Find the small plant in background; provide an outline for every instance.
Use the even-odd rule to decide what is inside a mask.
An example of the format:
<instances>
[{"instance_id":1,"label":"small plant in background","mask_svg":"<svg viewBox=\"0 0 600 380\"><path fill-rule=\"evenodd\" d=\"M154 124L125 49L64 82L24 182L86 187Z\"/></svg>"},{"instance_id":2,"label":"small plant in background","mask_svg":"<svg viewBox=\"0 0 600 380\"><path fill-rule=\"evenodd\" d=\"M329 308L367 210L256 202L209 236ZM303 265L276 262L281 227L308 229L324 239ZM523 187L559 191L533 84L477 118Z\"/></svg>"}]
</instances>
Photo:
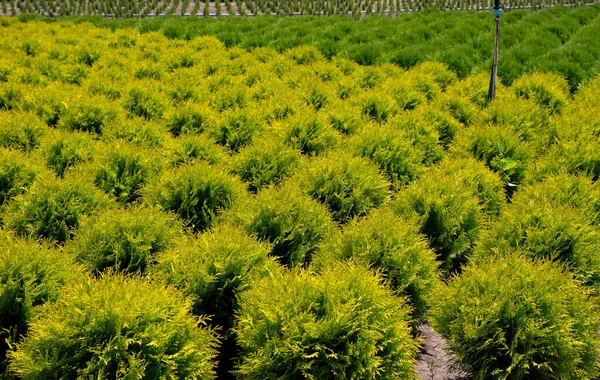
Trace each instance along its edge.
<instances>
[{"instance_id":1,"label":"small plant in background","mask_svg":"<svg viewBox=\"0 0 600 380\"><path fill-rule=\"evenodd\" d=\"M340 152L335 152L326 156L314 160L312 165L300 173L298 180L304 190L308 195L326 205L331 212L334 220L340 223L347 223L351 218L365 216L371 208L379 207L389 200L389 183L379 172L376 166L363 159Z\"/></svg>"},{"instance_id":2,"label":"small plant in background","mask_svg":"<svg viewBox=\"0 0 600 380\"><path fill-rule=\"evenodd\" d=\"M321 379L356 378L410 379L414 377L414 358L418 345L411 336L408 324L409 309L400 298L394 297L389 289L383 286L380 278L364 268L345 264L338 264L316 276L303 271L275 274L257 281L252 288L240 296L240 308L235 329L238 341L242 351L242 359L235 373L238 377L246 379L260 379L285 376L300 377L312 377Z\"/></svg>"},{"instance_id":3,"label":"small plant in background","mask_svg":"<svg viewBox=\"0 0 600 380\"><path fill-rule=\"evenodd\" d=\"M86 280L63 289L57 301L46 305L40 309L37 318L31 323L28 335L9 355L11 373L22 378L37 378L51 376L70 378L81 376L90 377L115 378L119 376L165 378L177 377L203 379L214 379L214 359L216 352L217 341L212 331L198 325L204 322L190 315L191 302L174 290L135 279L127 279L120 276L106 276L98 280Z\"/></svg>"},{"instance_id":4,"label":"small plant in background","mask_svg":"<svg viewBox=\"0 0 600 380\"><path fill-rule=\"evenodd\" d=\"M461 276L452 278L448 284L435 292L432 320L434 328L447 339L449 349L476 378L485 378L493 373L504 378L593 378L598 375L598 336L598 323L596 307L574 280L565 274L560 267L548 262L531 261L516 254L511 254L500 259L490 260L466 267Z\"/></svg>"},{"instance_id":5,"label":"small plant in background","mask_svg":"<svg viewBox=\"0 0 600 380\"><path fill-rule=\"evenodd\" d=\"M207 163L201 161L188 165L182 166L171 172L165 174L146 190L149 203L158 204L164 209L175 213L180 216L191 229L196 232L201 232L211 227L215 217L225 210L231 207L244 191L242 182L227 174L220 168L211 166Z\"/></svg>"},{"instance_id":6,"label":"small plant in background","mask_svg":"<svg viewBox=\"0 0 600 380\"><path fill-rule=\"evenodd\" d=\"M320 253L314 259L314 268L321 268L329 266L333 262L341 260L349 260L366 265L381 273L390 287L400 295L407 297L407 301L413 308L411 315L415 324L422 321L428 308L432 290L437 281L437 264L435 253L430 249L424 236L420 235L417 228L398 217L390 209L381 209L375 211L365 218L348 224L344 229L342 236L338 239L336 235L326 243Z\"/></svg>"},{"instance_id":7,"label":"small plant in background","mask_svg":"<svg viewBox=\"0 0 600 380\"><path fill-rule=\"evenodd\" d=\"M156 209L135 207L126 210L120 209L114 209L94 217L85 219L76 234L74 240L67 245L67 249L93 274L97 275L107 270L119 273L144 275L147 269L155 260L157 254L167 249L178 235L181 228L172 216Z\"/></svg>"},{"instance_id":8,"label":"small plant in background","mask_svg":"<svg viewBox=\"0 0 600 380\"><path fill-rule=\"evenodd\" d=\"M278 188L268 188L260 192L254 200L240 203L222 218L226 221L230 221L243 227L247 232L263 241L271 244L270 254L278 259L281 264L291 267L309 265L313 256L319 249L322 243L333 230L333 224L329 214L324 206L307 196L296 186L289 182Z\"/></svg>"}]
</instances>

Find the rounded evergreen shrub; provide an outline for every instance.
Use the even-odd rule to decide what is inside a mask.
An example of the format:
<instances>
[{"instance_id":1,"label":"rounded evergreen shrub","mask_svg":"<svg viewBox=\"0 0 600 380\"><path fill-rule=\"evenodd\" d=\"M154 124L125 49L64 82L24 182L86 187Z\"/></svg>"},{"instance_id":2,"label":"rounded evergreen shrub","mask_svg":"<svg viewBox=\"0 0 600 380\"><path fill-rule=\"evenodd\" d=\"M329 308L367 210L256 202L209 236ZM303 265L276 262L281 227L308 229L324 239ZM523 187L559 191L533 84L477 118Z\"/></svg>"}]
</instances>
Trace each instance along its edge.
<instances>
[{"instance_id":1,"label":"rounded evergreen shrub","mask_svg":"<svg viewBox=\"0 0 600 380\"><path fill-rule=\"evenodd\" d=\"M178 214L190 228L196 232L203 231L211 227L214 218L223 211L231 207L244 191L241 181L224 172L222 168L214 167L202 160L191 165L185 165L165 174L148 189L148 195L149 201L158 204L164 209Z\"/></svg>"},{"instance_id":2,"label":"rounded evergreen shrub","mask_svg":"<svg viewBox=\"0 0 600 380\"><path fill-rule=\"evenodd\" d=\"M434 127L438 133L439 144L445 149L449 149L456 136L464 127L450 114L435 107L428 107L423 109L424 117L428 125Z\"/></svg>"},{"instance_id":3,"label":"rounded evergreen shrub","mask_svg":"<svg viewBox=\"0 0 600 380\"><path fill-rule=\"evenodd\" d=\"M109 200L98 190L84 182L72 179L41 183L37 181L30 191L15 198L9 205L4 216L4 220L7 227L13 230L20 236L28 236L36 238L48 238L58 243L62 243L70 239L75 231L79 226L82 216L90 215L109 205Z\"/></svg>"},{"instance_id":4,"label":"rounded evergreen shrub","mask_svg":"<svg viewBox=\"0 0 600 380\"><path fill-rule=\"evenodd\" d=\"M164 141L170 137L167 132L166 126L158 121L147 120L142 118L128 118L106 125L103 129L103 134L102 138L105 142L112 143L120 140L142 146L153 147L161 147Z\"/></svg>"},{"instance_id":5,"label":"rounded evergreen shrub","mask_svg":"<svg viewBox=\"0 0 600 380\"><path fill-rule=\"evenodd\" d=\"M327 119L332 128L345 135L353 135L360 130L364 126L365 122L362 117L360 109L355 106L353 107L340 100L334 103L323 111L327 113Z\"/></svg>"},{"instance_id":6,"label":"rounded evergreen shrub","mask_svg":"<svg viewBox=\"0 0 600 380\"><path fill-rule=\"evenodd\" d=\"M270 185L276 185L293 173L299 164L300 159L300 155L298 151L284 145L274 143L271 139L263 139L250 146L245 148L235 157L235 161L232 165L232 172L238 175L242 180L248 184L248 189L254 193Z\"/></svg>"},{"instance_id":7,"label":"rounded evergreen shrub","mask_svg":"<svg viewBox=\"0 0 600 380\"><path fill-rule=\"evenodd\" d=\"M303 113L286 120L286 130L284 140L290 146L301 151L304 155L318 155L334 147L338 142L338 136L332 128L320 118L314 114L307 115Z\"/></svg>"},{"instance_id":8,"label":"rounded evergreen shrub","mask_svg":"<svg viewBox=\"0 0 600 380\"><path fill-rule=\"evenodd\" d=\"M545 155L536 162L539 176L543 178L545 176L565 172L576 175L583 174L590 176L595 181L600 178L600 160L597 153L600 148L600 143L597 137L591 133L583 132L573 139L566 138L551 146L545 153ZM574 129L571 125L567 128Z\"/></svg>"},{"instance_id":9,"label":"rounded evergreen shrub","mask_svg":"<svg viewBox=\"0 0 600 380\"><path fill-rule=\"evenodd\" d=\"M368 119L381 124L385 123L394 115L398 112L396 101L389 95L371 90L362 94L358 100L359 104L362 109L362 114Z\"/></svg>"},{"instance_id":10,"label":"rounded evergreen shrub","mask_svg":"<svg viewBox=\"0 0 600 380\"><path fill-rule=\"evenodd\" d=\"M132 88L124 99L123 108L131 115L148 119L160 118L165 110L165 106L160 98L154 95L146 89L136 88Z\"/></svg>"},{"instance_id":11,"label":"rounded evergreen shrub","mask_svg":"<svg viewBox=\"0 0 600 380\"><path fill-rule=\"evenodd\" d=\"M369 209L383 205L389 198L389 183L379 172L375 165L363 158L351 156L341 152L336 152L327 156L316 159L310 163L308 167L300 173L299 180L302 187L308 195L326 205L332 213L333 219L343 224L354 217L359 217L368 213Z\"/></svg>"},{"instance_id":12,"label":"rounded evergreen shrub","mask_svg":"<svg viewBox=\"0 0 600 380\"><path fill-rule=\"evenodd\" d=\"M151 270L153 278L161 280L179 289L193 300L193 314L211 316L211 324L229 329L233 327L234 315L238 309L238 297L241 292L250 288L251 282L274 268L275 263L268 259L268 246L245 234L241 229L225 225L217 227L214 231L208 231L198 237L182 240L170 249L158 255L157 263Z\"/></svg>"},{"instance_id":13,"label":"rounded evergreen shrub","mask_svg":"<svg viewBox=\"0 0 600 380\"><path fill-rule=\"evenodd\" d=\"M216 355L216 339L213 332L197 325L204 322L190 315L191 301L172 289L134 279L108 276L98 280L88 280L62 289L60 298L55 302L45 304L32 322L27 336L9 355L10 361L9 370L21 379L34 379L54 377L63 378L179 378L210 379L214 378L213 360Z\"/></svg>"},{"instance_id":14,"label":"rounded evergreen shrub","mask_svg":"<svg viewBox=\"0 0 600 380\"><path fill-rule=\"evenodd\" d=\"M26 191L33 183L38 174L37 168L21 153L10 149L0 148L0 206L14 197Z\"/></svg>"},{"instance_id":15,"label":"rounded evergreen shrub","mask_svg":"<svg viewBox=\"0 0 600 380\"><path fill-rule=\"evenodd\" d=\"M295 185L291 183L287 183L278 188L268 188L260 192L255 198L242 202L224 216L224 220L231 221L241 226L250 234L262 240L271 244L270 254L278 259L281 264L291 267L298 266L307 266L311 261L313 256L319 249L321 244L334 228L329 214L324 206L306 195Z\"/></svg>"},{"instance_id":16,"label":"rounded evergreen shrub","mask_svg":"<svg viewBox=\"0 0 600 380\"><path fill-rule=\"evenodd\" d=\"M471 254L479 234L479 230L484 220L481 203L465 180L465 176L452 176L437 168L428 172L412 185L398 193L392 207L398 215L412 220L419 226L419 231L428 237L430 246L435 250L441 263L441 267L445 274L459 271L461 266L466 263Z\"/></svg>"},{"instance_id":17,"label":"rounded evergreen shrub","mask_svg":"<svg viewBox=\"0 0 600 380\"><path fill-rule=\"evenodd\" d=\"M166 116L166 122L170 132L175 136L178 136L182 134L193 134L205 132L213 128L215 122L213 114L208 107L203 107L193 103L186 103L186 104L174 110Z\"/></svg>"},{"instance_id":18,"label":"rounded evergreen shrub","mask_svg":"<svg viewBox=\"0 0 600 380\"><path fill-rule=\"evenodd\" d=\"M422 152L422 163L427 166L435 164L442 160L445 152L442 143L441 137L436 128L428 123L428 121L418 114L403 114L391 119L388 124L390 133L394 133L411 141L413 146L418 150Z\"/></svg>"},{"instance_id":19,"label":"rounded evergreen shrub","mask_svg":"<svg viewBox=\"0 0 600 380\"><path fill-rule=\"evenodd\" d=\"M567 205L562 205L543 200L513 203L491 228L485 233L476 249L477 257L496 256L507 251L516 250L530 258L540 258L559 261L568 265L582 283L600 289L600 258L597 253L600 248L600 231L591 224L592 219L590 214Z\"/></svg>"},{"instance_id":20,"label":"rounded evergreen shrub","mask_svg":"<svg viewBox=\"0 0 600 380\"><path fill-rule=\"evenodd\" d=\"M30 320L36 313L36 307L45 303L55 301L58 297L62 286L83 276L81 270L72 263L70 256L49 247L37 243L21 241L0 229L0 306L0 340L0 366L4 367L7 352L10 344L20 341L27 332Z\"/></svg>"},{"instance_id":21,"label":"rounded evergreen shrub","mask_svg":"<svg viewBox=\"0 0 600 380\"><path fill-rule=\"evenodd\" d=\"M87 99L84 101L80 101L69 105L61 112L58 126L69 131L76 131L89 132L101 135L105 126L109 123L115 121L118 116L117 110L112 109L109 103L102 99Z\"/></svg>"},{"instance_id":22,"label":"rounded evergreen shrub","mask_svg":"<svg viewBox=\"0 0 600 380\"><path fill-rule=\"evenodd\" d=\"M225 147L234 152L238 152L243 147L250 144L255 136L264 129L264 127L258 116L248 112L248 110L234 110L222 115L222 120L210 133L217 143Z\"/></svg>"},{"instance_id":23,"label":"rounded evergreen shrub","mask_svg":"<svg viewBox=\"0 0 600 380\"><path fill-rule=\"evenodd\" d=\"M71 132L54 139L45 152L47 166L54 171L57 176L62 178L67 170L80 163L92 161L95 153L94 142L88 136Z\"/></svg>"},{"instance_id":24,"label":"rounded evergreen shrub","mask_svg":"<svg viewBox=\"0 0 600 380\"><path fill-rule=\"evenodd\" d=\"M360 156L368 158L372 161L380 168L381 172L385 173L389 179L394 189L398 189L416 180L419 175L423 172L424 168L422 162L424 159L424 152L415 147L409 137L394 128L386 126L367 126L363 131L352 140L356 153Z\"/></svg>"},{"instance_id":25,"label":"rounded evergreen shrub","mask_svg":"<svg viewBox=\"0 0 600 380\"><path fill-rule=\"evenodd\" d=\"M449 349L476 379L494 377L515 379L570 378L584 379L595 378L598 374L598 321L596 308L582 289L556 265L538 260L532 261L514 253L497 260L487 260L476 265L467 266L460 277L453 277L447 286L436 290L433 304L432 321L434 328L446 338Z\"/></svg>"},{"instance_id":26,"label":"rounded evergreen shrub","mask_svg":"<svg viewBox=\"0 0 600 380\"><path fill-rule=\"evenodd\" d=\"M516 95L521 98L527 99L531 99L541 106L545 107L550 113L560 113L562 109L568 100L569 88L568 82L557 74L551 73L534 73L522 77L513 83L512 88Z\"/></svg>"},{"instance_id":27,"label":"rounded evergreen shrub","mask_svg":"<svg viewBox=\"0 0 600 380\"><path fill-rule=\"evenodd\" d=\"M175 166L191 163L196 160L202 160L207 162L212 165L222 162L226 158L226 153L223 148L217 145L210 139L204 135L200 134L201 135L182 135L173 141L168 150L171 155L170 162Z\"/></svg>"},{"instance_id":28,"label":"rounded evergreen shrub","mask_svg":"<svg viewBox=\"0 0 600 380\"><path fill-rule=\"evenodd\" d=\"M528 147L520 140L520 136L509 128L500 126L488 126L479 128L475 127L471 128L467 133L461 147L464 150L475 158L483 162L492 170L498 173L504 182L508 182L512 184L520 184L524 181L526 168L531 154Z\"/></svg>"},{"instance_id":29,"label":"rounded evergreen shrub","mask_svg":"<svg viewBox=\"0 0 600 380\"><path fill-rule=\"evenodd\" d=\"M28 113L14 112L0 112L0 147L17 149L25 152L29 152L37 148L41 142L40 138L46 134L47 128L43 122L34 115Z\"/></svg>"},{"instance_id":30,"label":"rounded evergreen shrub","mask_svg":"<svg viewBox=\"0 0 600 380\"><path fill-rule=\"evenodd\" d=\"M493 219L499 215L506 203L505 185L498 174L493 172L482 163L471 158L452 158L444 161L438 166L430 170L427 175L432 178L437 178L447 177L449 182L454 181L454 186L461 187L469 190L472 194L476 196L483 211L487 216Z\"/></svg>"},{"instance_id":31,"label":"rounded evergreen shrub","mask_svg":"<svg viewBox=\"0 0 600 380\"><path fill-rule=\"evenodd\" d=\"M569 205L583 213L589 214L592 219L594 224L600 223L600 183L592 181L590 177L583 175L574 175L564 173L547 176L543 181L529 184L517 191L512 199L513 203L517 204L538 203L547 201L553 204L564 205Z\"/></svg>"},{"instance_id":32,"label":"rounded evergreen shrub","mask_svg":"<svg viewBox=\"0 0 600 380\"><path fill-rule=\"evenodd\" d=\"M391 288L399 294L407 297L407 301L413 307L412 318L416 323L422 321L427 310L432 289L437 281L437 271L438 265L435 254L428 246L427 241L415 226L398 217L389 209L374 210L367 218L353 222L345 227L341 238L331 240L314 259L315 268L321 268L329 266L333 262L341 260L349 260L366 265L381 273Z\"/></svg>"},{"instance_id":33,"label":"rounded evergreen shrub","mask_svg":"<svg viewBox=\"0 0 600 380\"><path fill-rule=\"evenodd\" d=\"M514 97L507 97L505 98L499 98L486 107L482 115L481 124L490 124L508 127L517 133L521 139L528 142L537 140L542 136L552 131L550 127L550 117L544 108L540 106L533 101Z\"/></svg>"},{"instance_id":34,"label":"rounded evergreen shrub","mask_svg":"<svg viewBox=\"0 0 600 380\"><path fill-rule=\"evenodd\" d=\"M129 274L145 274L148 266L154 262L157 254L169 248L174 238L178 236L181 228L171 215L162 212L156 209L135 207L127 209L114 209L92 218L88 218L83 221L72 242L67 245L67 249L92 273L96 275L109 269L115 272Z\"/></svg>"},{"instance_id":35,"label":"rounded evergreen shrub","mask_svg":"<svg viewBox=\"0 0 600 380\"><path fill-rule=\"evenodd\" d=\"M276 274L257 281L252 288L240 296L240 308L235 329L242 352L236 374L239 379L260 379L281 377L327 379L355 378L414 379L414 360L418 345L411 336L408 321L409 309L401 298L394 297L389 289L382 285L381 278L364 268L352 265L338 264L316 276L304 271Z\"/></svg>"},{"instance_id":36,"label":"rounded evergreen shrub","mask_svg":"<svg viewBox=\"0 0 600 380\"><path fill-rule=\"evenodd\" d=\"M289 49L285 55L294 60L297 64L301 65L305 65L310 64L316 61L320 61L324 60L322 53L316 47L312 46L298 46Z\"/></svg>"},{"instance_id":37,"label":"rounded evergreen shrub","mask_svg":"<svg viewBox=\"0 0 600 380\"><path fill-rule=\"evenodd\" d=\"M108 194L114 196L119 202L126 203L130 203L138 199L141 195L141 191L143 187L153 175L161 169L161 164L160 160L153 152L145 151L135 147L124 144L117 144L107 148L111 150L106 156L98 160L99 166L95 173L94 184Z\"/></svg>"},{"instance_id":38,"label":"rounded evergreen shrub","mask_svg":"<svg viewBox=\"0 0 600 380\"><path fill-rule=\"evenodd\" d=\"M445 93L438 97L434 103L435 107L449 114L460 123L468 127L473 125L476 121L476 117L479 113L478 107L474 104L467 97L456 94Z\"/></svg>"}]
</instances>

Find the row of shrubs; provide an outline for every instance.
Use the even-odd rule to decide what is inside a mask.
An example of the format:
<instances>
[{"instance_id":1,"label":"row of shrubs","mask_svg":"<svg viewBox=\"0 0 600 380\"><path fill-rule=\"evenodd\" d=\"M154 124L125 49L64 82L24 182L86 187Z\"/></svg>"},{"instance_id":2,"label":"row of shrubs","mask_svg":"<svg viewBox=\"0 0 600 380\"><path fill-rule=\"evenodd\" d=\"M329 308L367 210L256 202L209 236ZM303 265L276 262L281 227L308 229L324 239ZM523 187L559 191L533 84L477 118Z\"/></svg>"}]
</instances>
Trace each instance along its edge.
<instances>
[{"instance_id":1,"label":"row of shrubs","mask_svg":"<svg viewBox=\"0 0 600 380\"><path fill-rule=\"evenodd\" d=\"M598 117L597 78L571 97L565 80L554 74L533 74L499 89L497 103L486 104L487 77L473 76L461 81L441 64L426 63L406 73L393 66L359 68L346 61L325 62L315 49L302 48L280 55L266 49L249 53L204 46L215 41L207 38L177 43L211 51L204 57L232 77L239 58L274 63L260 78L249 72L230 85L232 94L254 81L271 81L260 93L287 86L279 95L220 110L191 97L184 104L161 102L161 114L150 115L156 104L144 96L160 97L180 84L169 83L146 89L111 98L124 84L119 80L109 83L104 94L83 91L77 84L19 84L11 73L0 87L0 231L3 361L6 374L24 378L85 377L211 378L231 373L240 378L411 378L419 341L417 325L427 319L444 335L457 358L474 376L590 378L597 375L597 294L600 264L595 257L598 225L596 148ZM136 48L121 34L109 35L107 45L123 54L145 53L159 58L172 48L160 35L144 35ZM77 46L77 37L55 31L60 38L44 47ZM98 59L81 63L102 73L106 49ZM324 88L303 92L301 80L326 83ZM9 53L25 62L40 55L17 49ZM222 85L194 71L188 71L208 87ZM274 78L293 67L306 77ZM130 78L131 66L125 64L111 75ZM328 82L341 84L339 96L327 92ZM82 26L81 33L97 33L92 27ZM172 71L194 69L182 64Z\"/></svg>"},{"instance_id":2,"label":"row of shrubs","mask_svg":"<svg viewBox=\"0 0 600 380\"><path fill-rule=\"evenodd\" d=\"M38 378L58 373L61 377L136 374L151 377L213 377L218 340L223 344L219 359L240 378L263 378L267 376L371 377L410 378L418 341L413 334L415 325L428 315L435 328L449 339L449 347L474 375L483 376L494 371L519 378L556 376L590 378L597 374L597 277L595 203L598 191L587 177L561 175L519 191L507 211L483 233L461 275L452 275L447 284L441 283L435 247L428 245L427 233L389 208L381 208L339 230L327 225L319 226L293 217L299 211L268 202L260 214L247 210L196 237L182 233L181 222L166 212L140 205L129 209L113 209L84 218L74 237L62 249L17 238L2 230L3 325L8 369L23 378ZM298 200L286 188L261 191L260 196ZM293 265L304 254L313 263L306 269ZM322 235L298 235L304 227Z\"/></svg>"},{"instance_id":3,"label":"row of shrubs","mask_svg":"<svg viewBox=\"0 0 600 380\"><path fill-rule=\"evenodd\" d=\"M250 19L230 18L217 20L197 18L148 18L141 20L124 19L114 20L98 17L82 17L73 19L78 22L89 22L105 28L135 28L143 33L159 31L169 38L186 40L205 35L214 35L228 47L237 46L249 50L267 46L282 52L300 45L313 45L326 57L347 57L363 65L381 64L390 62L403 67L411 67L421 62L434 60L444 62L463 78L475 72L489 70L492 58L493 35L489 12L441 12L431 9L392 18L375 16L356 21L346 17L297 17L284 19L264 17ZM595 38L599 25L597 18L597 5L576 8L558 7L540 10L506 10L502 18L502 63L498 69L503 80L509 84L525 73L555 71L566 77L573 90L595 75L594 65L598 58L598 46Z\"/></svg>"}]
</instances>

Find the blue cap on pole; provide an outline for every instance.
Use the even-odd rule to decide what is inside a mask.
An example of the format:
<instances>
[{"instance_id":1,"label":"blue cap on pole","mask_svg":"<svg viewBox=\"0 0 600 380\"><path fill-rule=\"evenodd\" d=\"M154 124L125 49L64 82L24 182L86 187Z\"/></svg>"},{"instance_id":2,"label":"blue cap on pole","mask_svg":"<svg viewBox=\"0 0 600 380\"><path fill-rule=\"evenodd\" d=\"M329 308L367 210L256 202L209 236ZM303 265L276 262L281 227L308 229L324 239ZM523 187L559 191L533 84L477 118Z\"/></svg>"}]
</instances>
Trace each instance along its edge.
<instances>
[{"instance_id":1,"label":"blue cap on pole","mask_svg":"<svg viewBox=\"0 0 600 380\"><path fill-rule=\"evenodd\" d=\"M495 17L500 17L502 13L502 9L494 9L494 13Z\"/></svg>"}]
</instances>

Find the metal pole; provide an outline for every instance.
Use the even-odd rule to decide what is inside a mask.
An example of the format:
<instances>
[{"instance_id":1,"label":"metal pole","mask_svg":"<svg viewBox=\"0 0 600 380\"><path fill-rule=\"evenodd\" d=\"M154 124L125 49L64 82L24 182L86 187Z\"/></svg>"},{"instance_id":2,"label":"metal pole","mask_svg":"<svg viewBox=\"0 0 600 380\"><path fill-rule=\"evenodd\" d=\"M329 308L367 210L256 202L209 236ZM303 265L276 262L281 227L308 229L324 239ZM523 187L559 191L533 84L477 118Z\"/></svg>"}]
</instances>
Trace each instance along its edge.
<instances>
[{"instance_id":1,"label":"metal pole","mask_svg":"<svg viewBox=\"0 0 600 380\"><path fill-rule=\"evenodd\" d=\"M500 5L500 0L495 0L494 12L495 18L495 36L494 49L492 70L489 89L488 94L488 102L495 100L496 94L497 77L498 55L499 50L500 28L500 18L502 11Z\"/></svg>"}]
</instances>

